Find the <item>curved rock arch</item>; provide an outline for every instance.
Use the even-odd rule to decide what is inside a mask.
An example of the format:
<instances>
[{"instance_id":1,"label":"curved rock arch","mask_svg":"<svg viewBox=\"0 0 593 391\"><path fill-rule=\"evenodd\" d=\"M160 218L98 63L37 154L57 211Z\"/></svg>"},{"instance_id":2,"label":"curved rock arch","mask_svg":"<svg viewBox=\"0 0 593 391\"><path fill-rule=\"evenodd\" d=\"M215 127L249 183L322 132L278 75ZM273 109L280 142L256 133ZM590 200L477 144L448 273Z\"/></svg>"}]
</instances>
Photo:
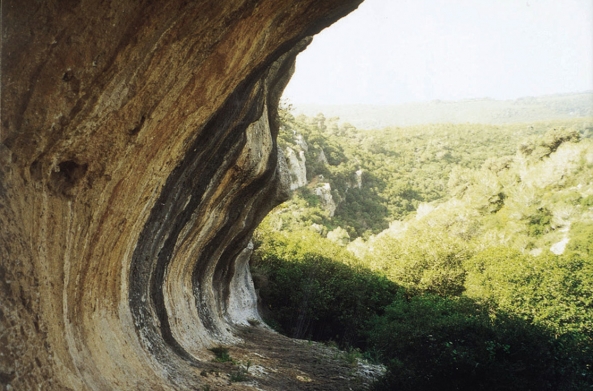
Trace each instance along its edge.
<instances>
[{"instance_id":1,"label":"curved rock arch","mask_svg":"<svg viewBox=\"0 0 593 391\"><path fill-rule=\"evenodd\" d=\"M234 327L258 316L248 273L249 241L254 228L272 207L287 197L287 183L275 143L278 99L291 73L297 53L307 47L309 37L354 9L362 0L334 0L132 1L67 0L59 1L9 0L2 2L2 108L0 148L0 383L13 389L118 389L194 389L199 375L196 368L207 346L238 340Z\"/></svg>"}]
</instances>

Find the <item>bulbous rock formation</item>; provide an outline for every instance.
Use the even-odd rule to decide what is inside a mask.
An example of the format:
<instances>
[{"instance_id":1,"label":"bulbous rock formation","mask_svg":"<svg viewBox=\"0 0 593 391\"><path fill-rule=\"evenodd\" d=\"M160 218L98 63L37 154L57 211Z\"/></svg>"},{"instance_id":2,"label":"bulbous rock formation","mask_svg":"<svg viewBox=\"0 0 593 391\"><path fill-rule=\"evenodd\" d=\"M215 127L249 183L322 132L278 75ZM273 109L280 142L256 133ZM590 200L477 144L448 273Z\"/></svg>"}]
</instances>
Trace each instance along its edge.
<instances>
[{"instance_id":1,"label":"bulbous rock formation","mask_svg":"<svg viewBox=\"0 0 593 391\"><path fill-rule=\"evenodd\" d=\"M361 0L234 0L230 1L68 0L59 1L7 0L2 3L2 109L0 147L0 384L4 389L83 390L151 390L194 389L199 382L198 364L208 346L236 341L235 327L257 315L247 264L251 232L268 211L287 196L287 182L276 147L277 103L291 72L296 54L307 45L308 38L355 8Z\"/></svg>"}]
</instances>

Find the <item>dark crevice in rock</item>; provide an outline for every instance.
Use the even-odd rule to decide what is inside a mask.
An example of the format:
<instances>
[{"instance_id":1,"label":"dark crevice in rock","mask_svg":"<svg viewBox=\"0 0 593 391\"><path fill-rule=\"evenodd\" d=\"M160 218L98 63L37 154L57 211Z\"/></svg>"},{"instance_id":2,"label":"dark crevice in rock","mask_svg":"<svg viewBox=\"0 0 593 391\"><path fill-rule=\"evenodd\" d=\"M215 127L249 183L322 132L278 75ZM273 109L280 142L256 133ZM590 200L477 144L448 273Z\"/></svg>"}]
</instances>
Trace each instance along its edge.
<instances>
[{"instance_id":1,"label":"dark crevice in rock","mask_svg":"<svg viewBox=\"0 0 593 391\"><path fill-rule=\"evenodd\" d=\"M131 136L135 136L139 133L142 128L144 124L146 119L145 115L142 115L141 119L138 122L134 127L134 128L129 130L128 133Z\"/></svg>"},{"instance_id":2,"label":"dark crevice in rock","mask_svg":"<svg viewBox=\"0 0 593 391\"><path fill-rule=\"evenodd\" d=\"M70 82L74 77L74 73L70 70L66 71L68 72L65 72L62 78L63 81L66 82Z\"/></svg>"},{"instance_id":3,"label":"dark crevice in rock","mask_svg":"<svg viewBox=\"0 0 593 391\"><path fill-rule=\"evenodd\" d=\"M237 204L228 212L228 224L221 232L231 231L233 225L238 221L242 221L244 226L249 227L227 244L220 258L221 260L230 259L235 260L247 245L251 238L255 228L270 210L286 198L277 194L280 178L275 177L278 161L274 158L269 161L265 174L259 177L236 196ZM294 48L281 59L275 62L269 72L267 83L268 122L270 131L274 142L272 156L277 156L277 146L275 142L279 127L277 111L278 105L281 95L293 72L296 55L305 48L312 41L309 37L297 43ZM218 302L220 313L226 313L226 306L229 301L231 281L234 274L235 262L218 262L216 269L213 283L215 292L219 292ZM253 200L253 203L248 206L241 200Z\"/></svg>"},{"instance_id":4,"label":"dark crevice in rock","mask_svg":"<svg viewBox=\"0 0 593 391\"><path fill-rule=\"evenodd\" d=\"M8 385L14 379L16 375L14 372L8 373L0 372L0 384Z\"/></svg>"},{"instance_id":5,"label":"dark crevice in rock","mask_svg":"<svg viewBox=\"0 0 593 391\"><path fill-rule=\"evenodd\" d=\"M254 205L250 205L249 211L246 216L242 216L245 212L245 205L238 203L234 208L229 211L229 221L225 227L221 232L224 233L232 228L236 221L243 221L245 226L250 228L237 235L233 240L229 242L219 259L223 260L235 260L240 253L246 248L252 236L254 230L266 214L270 208L270 200L275 200L275 189L272 187L263 192L257 191L272 183L276 183L270 179L274 172L276 167L270 165L267 171L267 175L263 176L246 188L237 198L240 200L257 193L258 200ZM214 292L218 292L218 301L220 313L225 313L230 294L230 286L231 280L234 274L234 262L219 262L216 266L213 281Z\"/></svg>"},{"instance_id":6,"label":"dark crevice in rock","mask_svg":"<svg viewBox=\"0 0 593 391\"><path fill-rule=\"evenodd\" d=\"M78 163L73 160L67 160L58 164L56 168L52 172L50 176L50 187L58 194L68 197L72 197L72 189L79 183L86 173L88 169L88 163Z\"/></svg>"},{"instance_id":7,"label":"dark crevice in rock","mask_svg":"<svg viewBox=\"0 0 593 391\"><path fill-rule=\"evenodd\" d=\"M30 171L31 179L35 181L41 181L42 177L43 177L42 168L42 164L37 158L30 166Z\"/></svg>"}]
</instances>

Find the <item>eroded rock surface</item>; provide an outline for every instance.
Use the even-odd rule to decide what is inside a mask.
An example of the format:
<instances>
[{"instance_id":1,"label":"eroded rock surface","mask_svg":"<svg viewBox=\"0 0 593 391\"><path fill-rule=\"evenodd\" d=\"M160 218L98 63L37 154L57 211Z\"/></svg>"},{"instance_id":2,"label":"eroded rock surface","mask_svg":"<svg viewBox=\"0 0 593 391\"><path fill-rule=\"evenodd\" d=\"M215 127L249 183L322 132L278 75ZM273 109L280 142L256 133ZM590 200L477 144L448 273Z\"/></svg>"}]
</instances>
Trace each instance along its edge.
<instances>
[{"instance_id":1,"label":"eroded rock surface","mask_svg":"<svg viewBox=\"0 0 593 391\"><path fill-rule=\"evenodd\" d=\"M289 180L276 155L277 103L293 67L295 55L307 45L309 37L356 7L360 0L113 1L85 0L57 1L9 0L2 2L2 108L0 148L0 386L15 390L150 390L197 389L201 381L199 362L210 359L206 347L240 340L237 327L256 315L246 261L251 233L269 209L287 197Z\"/></svg>"},{"instance_id":2,"label":"eroded rock surface","mask_svg":"<svg viewBox=\"0 0 593 391\"><path fill-rule=\"evenodd\" d=\"M287 146L285 154L286 159L290 177L290 190L295 190L299 188L307 185L306 159L304 151L299 151L298 155L292 148L288 147Z\"/></svg>"}]
</instances>

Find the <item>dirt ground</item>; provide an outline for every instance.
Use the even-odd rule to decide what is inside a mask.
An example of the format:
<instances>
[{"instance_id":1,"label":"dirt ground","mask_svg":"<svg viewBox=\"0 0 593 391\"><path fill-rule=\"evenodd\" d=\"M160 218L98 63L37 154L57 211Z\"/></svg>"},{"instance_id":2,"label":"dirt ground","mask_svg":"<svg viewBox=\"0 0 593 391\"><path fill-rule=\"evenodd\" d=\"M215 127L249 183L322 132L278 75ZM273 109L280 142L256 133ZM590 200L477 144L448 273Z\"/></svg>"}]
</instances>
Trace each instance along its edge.
<instances>
[{"instance_id":1,"label":"dirt ground","mask_svg":"<svg viewBox=\"0 0 593 391\"><path fill-rule=\"evenodd\" d=\"M363 363L359 360L348 359L346 353L320 343L291 339L259 326L241 329L241 336L245 341L238 345L226 347L232 362L206 362L201 373L204 383L195 389L204 391L231 390L291 391L302 390L331 391L350 391L367 390L375 377L379 377L383 368Z\"/></svg>"}]
</instances>

